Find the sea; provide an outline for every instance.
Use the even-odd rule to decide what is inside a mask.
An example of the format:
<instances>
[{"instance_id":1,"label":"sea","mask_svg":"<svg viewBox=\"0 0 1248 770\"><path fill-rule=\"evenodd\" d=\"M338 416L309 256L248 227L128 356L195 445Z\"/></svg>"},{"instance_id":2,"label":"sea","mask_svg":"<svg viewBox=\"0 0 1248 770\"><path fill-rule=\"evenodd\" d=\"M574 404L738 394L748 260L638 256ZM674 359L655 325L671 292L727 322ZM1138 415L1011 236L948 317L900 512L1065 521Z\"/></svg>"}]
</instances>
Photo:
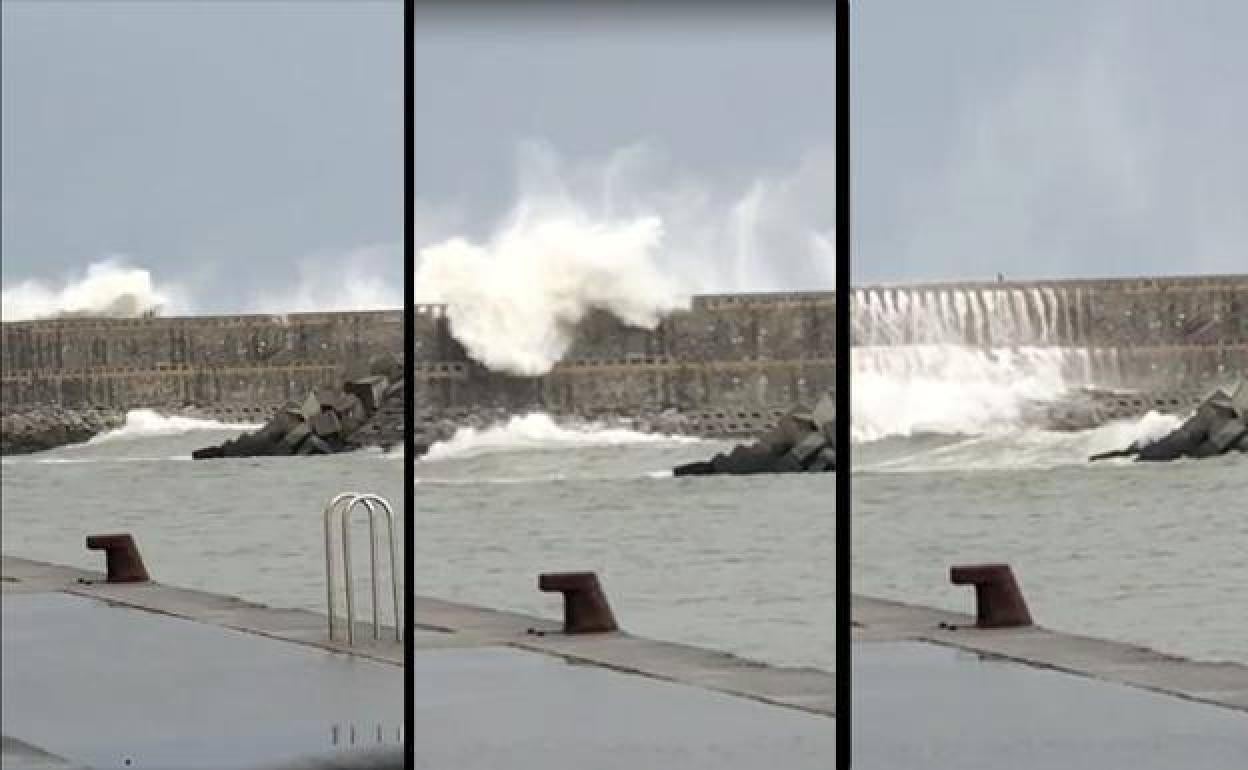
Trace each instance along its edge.
<instances>
[{"instance_id":1,"label":"sea","mask_svg":"<svg viewBox=\"0 0 1248 770\"><path fill-rule=\"evenodd\" d=\"M1014 423L1002 405L1025 377L987 378L964 369L966 389L908 374L910 390L895 384L891 399L868 387L874 363L857 357L853 501L854 593L972 613L972 593L948 582L951 565L989 561L1011 563L1038 624L1057 630L1128 642L1197 660L1248 662L1248 502L1248 463L1242 455L1156 465L1117 461L1088 464L1088 454L1165 433L1179 418L1155 414L1078 433L1060 433ZM834 474L674 478L670 468L732 447L723 442L564 423L537 412L483 430L465 430L415 461L413 588L418 594L559 618L559 598L537 590L540 572L596 570L623 627L634 634L715 648L774 664L835 667ZM4 460L0 530L5 554L100 570L103 558L83 545L89 533L133 533L153 579L279 606L326 612L323 505L346 490L381 494L402 513L404 455L371 451L326 457L190 460L190 451L236 434L240 427L138 411L120 428L86 443ZM367 530L361 516L352 539L359 613L367 617ZM977 392L991 414L968 410L965 397L953 397L942 412L931 399ZM393 532L402 551L402 515ZM390 579L384 557L379 577Z\"/></svg>"}]
</instances>

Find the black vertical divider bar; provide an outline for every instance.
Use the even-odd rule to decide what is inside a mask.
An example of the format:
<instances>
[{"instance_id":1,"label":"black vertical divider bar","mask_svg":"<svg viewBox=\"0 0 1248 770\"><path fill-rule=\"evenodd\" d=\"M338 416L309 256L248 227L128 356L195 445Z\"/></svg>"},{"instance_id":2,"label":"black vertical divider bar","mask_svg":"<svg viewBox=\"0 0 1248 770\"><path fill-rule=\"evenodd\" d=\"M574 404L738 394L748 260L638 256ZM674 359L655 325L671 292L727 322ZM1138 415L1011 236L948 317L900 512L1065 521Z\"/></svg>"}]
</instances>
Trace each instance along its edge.
<instances>
[{"instance_id":1,"label":"black vertical divider bar","mask_svg":"<svg viewBox=\"0 0 1248 770\"><path fill-rule=\"evenodd\" d=\"M413 342L415 311L413 260L414 256L414 159L413 155L414 135L414 0L404 0L403 26L404 42L404 145L403 149L404 191L403 207L404 213L404 322L404 459L403 518L404 546L404 606L403 621L404 667L403 671L404 691L404 767L414 768L414 646L412 635L414 624L414 554L415 532L414 498L415 464L414 415L415 410Z\"/></svg>"},{"instance_id":2,"label":"black vertical divider bar","mask_svg":"<svg viewBox=\"0 0 1248 770\"><path fill-rule=\"evenodd\" d=\"M836 15L835 92L836 114L836 259L835 282L836 351L835 356L837 461L836 466L835 495L836 695L836 743L837 769L850 769L852 759L851 682L852 677L851 634L852 583L851 554L851 348L851 272L850 95L850 0L837 0Z\"/></svg>"}]
</instances>

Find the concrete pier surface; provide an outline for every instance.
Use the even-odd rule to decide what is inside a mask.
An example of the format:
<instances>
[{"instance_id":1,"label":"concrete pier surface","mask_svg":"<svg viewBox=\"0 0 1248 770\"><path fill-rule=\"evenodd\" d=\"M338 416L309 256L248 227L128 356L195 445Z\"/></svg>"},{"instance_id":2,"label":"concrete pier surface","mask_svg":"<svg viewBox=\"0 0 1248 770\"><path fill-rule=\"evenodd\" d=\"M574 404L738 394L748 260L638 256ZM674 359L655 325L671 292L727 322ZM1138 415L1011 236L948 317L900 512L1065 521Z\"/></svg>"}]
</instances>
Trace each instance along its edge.
<instances>
[{"instance_id":1,"label":"concrete pier surface","mask_svg":"<svg viewBox=\"0 0 1248 770\"><path fill-rule=\"evenodd\" d=\"M1131 645L1055 632L1037 626L993 629L976 629L973 616L860 597L854 597L854 768L948 767L964 769L1130 768L1137 770L1176 768L1234 769L1243 766L1248 753L1248 665L1189 661Z\"/></svg>"},{"instance_id":2,"label":"concrete pier surface","mask_svg":"<svg viewBox=\"0 0 1248 770\"><path fill-rule=\"evenodd\" d=\"M355 649L327 640L324 616L150 583L106 584L101 574L3 557L3 765L12 768L195 767L336 768L401 766L402 646L394 641L373 642L370 627L360 623ZM640 638L623 632L568 636L555 621L420 597L414 601L415 767L428 768L824 768L834 766L835 675L822 670L769 666L713 651ZM1127 645L1060 634L1039 628L980 630L968 616L855 596L855 768L1238 768L1248 754L1248 666L1188 662Z\"/></svg>"},{"instance_id":3,"label":"concrete pier surface","mask_svg":"<svg viewBox=\"0 0 1248 770\"><path fill-rule=\"evenodd\" d=\"M402 767L403 689L402 648L397 642L371 643L371 627L360 625L356 638L369 641L351 652L326 640L326 619L313 613L272 609L229 598L149 583L104 583L104 575L5 556L3 560L2 640L4 768L347 767L364 755L377 767Z\"/></svg>"}]
</instances>

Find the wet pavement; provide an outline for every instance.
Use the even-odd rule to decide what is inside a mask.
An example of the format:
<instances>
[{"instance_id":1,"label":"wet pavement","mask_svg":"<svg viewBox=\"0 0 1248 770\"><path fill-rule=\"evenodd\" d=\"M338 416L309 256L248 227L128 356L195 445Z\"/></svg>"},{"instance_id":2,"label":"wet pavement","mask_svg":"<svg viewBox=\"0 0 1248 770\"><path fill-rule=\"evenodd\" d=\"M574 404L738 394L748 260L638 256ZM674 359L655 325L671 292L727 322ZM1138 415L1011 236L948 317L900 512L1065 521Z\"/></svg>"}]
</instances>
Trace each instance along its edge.
<instances>
[{"instance_id":1,"label":"wet pavement","mask_svg":"<svg viewBox=\"0 0 1248 770\"><path fill-rule=\"evenodd\" d=\"M397 666L280 641L204 623L122 607L63 593L6 595L3 604L3 733L71 762L95 768L249 767L347 748L349 741L365 746L402 746L402 669Z\"/></svg>"},{"instance_id":2,"label":"wet pavement","mask_svg":"<svg viewBox=\"0 0 1248 770\"><path fill-rule=\"evenodd\" d=\"M402 765L402 648L388 632L377 642L361 624L354 649L326 637L325 617L152 583L106 585L97 574L4 556L3 615L3 766L27 770L160 767L254 767L286 770L396 768ZM558 622L416 596L414 753L418 768L691 768L831 768L835 752L835 674L814 669L778 668L715 651L614 633L565 636ZM855 768L1100 768L1233 770L1248 756L1248 668L1236 664L1196 663L1140 648L1038 628L977 630L969 616L855 596Z\"/></svg>"},{"instance_id":3,"label":"wet pavement","mask_svg":"<svg viewBox=\"0 0 1248 770\"><path fill-rule=\"evenodd\" d=\"M1248 713L1191 701L1137 688L1040 668L929 643L901 641L858 644L854 652L854 767L864 770L925 767L930 768L1045 770L1052 768L1130 768L1134 770L1229 770L1244 766L1248 753Z\"/></svg>"},{"instance_id":4,"label":"wet pavement","mask_svg":"<svg viewBox=\"0 0 1248 770\"><path fill-rule=\"evenodd\" d=\"M415 726L416 767L425 768L544 770L582 768L633 770L639 768L752 769L771 767L828 769L835 759L834 723L826 717L699 688L587 665L575 665L543 654L498 647L428 651L415 657L416 702Z\"/></svg>"}]
</instances>

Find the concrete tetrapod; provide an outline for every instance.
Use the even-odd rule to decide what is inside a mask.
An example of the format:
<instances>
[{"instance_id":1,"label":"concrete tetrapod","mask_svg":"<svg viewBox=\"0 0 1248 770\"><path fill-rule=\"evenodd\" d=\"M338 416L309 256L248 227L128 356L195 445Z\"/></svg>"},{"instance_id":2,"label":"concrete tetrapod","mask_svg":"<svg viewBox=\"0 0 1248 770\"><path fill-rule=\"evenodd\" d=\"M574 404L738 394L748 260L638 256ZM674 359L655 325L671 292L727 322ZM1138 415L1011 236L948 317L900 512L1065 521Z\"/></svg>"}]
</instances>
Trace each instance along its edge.
<instances>
[{"instance_id":1,"label":"concrete tetrapod","mask_svg":"<svg viewBox=\"0 0 1248 770\"><path fill-rule=\"evenodd\" d=\"M195 450L192 454L193 459L207 459L233 457L326 455L355 449L364 444L355 440L355 436L377 414L387 399L402 397L403 382L391 383L383 376L375 375L346 382L341 390L321 388L307 394L303 401L289 403L257 431L243 434L220 445Z\"/></svg>"}]
</instances>

